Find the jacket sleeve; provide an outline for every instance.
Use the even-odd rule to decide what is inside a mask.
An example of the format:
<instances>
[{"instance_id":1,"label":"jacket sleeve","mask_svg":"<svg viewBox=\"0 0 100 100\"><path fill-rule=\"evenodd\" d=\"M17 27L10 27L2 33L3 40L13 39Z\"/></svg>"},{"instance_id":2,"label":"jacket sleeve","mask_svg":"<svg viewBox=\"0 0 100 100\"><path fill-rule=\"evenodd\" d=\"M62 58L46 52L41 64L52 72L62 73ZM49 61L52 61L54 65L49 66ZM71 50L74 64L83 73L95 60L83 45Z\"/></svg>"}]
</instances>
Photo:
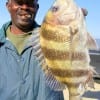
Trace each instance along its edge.
<instances>
[{"instance_id":1,"label":"jacket sleeve","mask_svg":"<svg viewBox=\"0 0 100 100\"><path fill-rule=\"evenodd\" d=\"M45 77L43 71L40 71L39 77L41 77L39 79L40 83L39 81L37 86L39 86L38 89L38 94L37 92L38 95L36 100L64 100L63 93L62 91L55 91L51 89L51 88L46 85L45 81Z\"/></svg>"},{"instance_id":2,"label":"jacket sleeve","mask_svg":"<svg viewBox=\"0 0 100 100\"><path fill-rule=\"evenodd\" d=\"M50 87L46 86L45 89L46 99L44 100L64 100L63 93L62 91L55 91L50 89Z\"/></svg>"}]
</instances>

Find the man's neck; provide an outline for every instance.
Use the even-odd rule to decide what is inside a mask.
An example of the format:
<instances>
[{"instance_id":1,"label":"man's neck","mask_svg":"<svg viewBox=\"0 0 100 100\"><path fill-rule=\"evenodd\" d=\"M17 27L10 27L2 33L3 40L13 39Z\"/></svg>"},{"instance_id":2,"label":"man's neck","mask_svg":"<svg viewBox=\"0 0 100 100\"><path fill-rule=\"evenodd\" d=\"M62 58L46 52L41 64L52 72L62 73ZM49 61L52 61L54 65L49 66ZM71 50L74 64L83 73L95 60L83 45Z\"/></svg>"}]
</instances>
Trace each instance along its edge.
<instances>
[{"instance_id":1,"label":"man's neck","mask_svg":"<svg viewBox=\"0 0 100 100\"><path fill-rule=\"evenodd\" d=\"M32 26L29 27L28 25L27 29L25 26L23 29L19 28L12 23L10 27L10 30L12 33L17 35L18 34L22 34L31 32L34 28L39 27L41 26L39 25L34 21Z\"/></svg>"},{"instance_id":2,"label":"man's neck","mask_svg":"<svg viewBox=\"0 0 100 100\"><path fill-rule=\"evenodd\" d=\"M14 34L18 35L19 34L23 34L29 32L33 30L33 28L27 29L23 29L23 30L13 25L10 26L10 31Z\"/></svg>"},{"instance_id":3,"label":"man's neck","mask_svg":"<svg viewBox=\"0 0 100 100\"><path fill-rule=\"evenodd\" d=\"M11 25L10 29L11 33L16 34L17 35L18 34L22 34L26 32L24 32L20 29L16 27L13 25Z\"/></svg>"}]
</instances>

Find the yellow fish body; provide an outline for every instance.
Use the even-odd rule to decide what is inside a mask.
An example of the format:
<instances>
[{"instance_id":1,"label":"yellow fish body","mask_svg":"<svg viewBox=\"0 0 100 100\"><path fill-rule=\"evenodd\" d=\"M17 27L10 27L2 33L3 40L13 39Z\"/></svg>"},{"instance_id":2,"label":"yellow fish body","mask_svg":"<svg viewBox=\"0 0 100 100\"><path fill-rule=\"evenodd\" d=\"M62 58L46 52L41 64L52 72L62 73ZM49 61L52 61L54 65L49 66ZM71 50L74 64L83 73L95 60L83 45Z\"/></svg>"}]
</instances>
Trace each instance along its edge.
<instances>
[{"instance_id":1,"label":"yellow fish body","mask_svg":"<svg viewBox=\"0 0 100 100\"><path fill-rule=\"evenodd\" d=\"M51 7L48 11L41 26L40 42L41 46L44 56L47 66L48 64L48 69L52 72L53 76L60 82L68 86L70 96L70 100L80 100L81 92L86 87L84 87L90 78L92 81L93 72L92 68L90 65L89 48L96 48L96 44L95 41L87 31L85 23L85 19L82 10L75 4L74 0L55 0L55 1Z\"/></svg>"}]
</instances>

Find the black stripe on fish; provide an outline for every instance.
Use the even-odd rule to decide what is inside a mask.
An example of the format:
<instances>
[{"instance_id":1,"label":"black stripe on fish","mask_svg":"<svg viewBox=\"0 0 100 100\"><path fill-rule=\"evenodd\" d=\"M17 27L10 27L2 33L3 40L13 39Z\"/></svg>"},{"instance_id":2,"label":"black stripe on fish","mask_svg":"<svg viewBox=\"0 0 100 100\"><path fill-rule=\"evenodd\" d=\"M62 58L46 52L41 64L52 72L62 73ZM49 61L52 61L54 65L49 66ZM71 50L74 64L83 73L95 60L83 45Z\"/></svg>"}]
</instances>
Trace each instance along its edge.
<instances>
[{"instance_id":1,"label":"black stripe on fish","mask_svg":"<svg viewBox=\"0 0 100 100\"><path fill-rule=\"evenodd\" d=\"M88 75L89 71L87 70L78 69L76 70L72 70L68 69L70 70L66 69L68 70L56 69L50 68L50 69L55 76L64 77L79 77L83 76Z\"/></svg>"},{"instance_id":2,"label":"black stripe on fish","mask_svg":"<svg viewBox=\"0 0 100 100\"><path fill-rule=\"evenodd\" d=\"M43 29L41 33L41 35L44 39L49 40L55 41L58 42L65 42L70 41L70 40L69 36L65 35L68 33L64 34L59 31L58 32L55 30L51 31L53 30L47 30ZM54 31L55 31L55 32L54 33Z\"/></svg>"},{"instance_id":3,"label":"black stripe on fish","mask_svg":"<svg viewBox=\"0 0 100 100\"><path fill-rule=\"evenodd\" d=\"M83 84L80 82L76 82L78 83L72 82L74 83L70 82L71 83L67 82L65 82L65 81L61 83L66 84L67 84L68 87L74 88L78 88L80 84Z\"/></svg>"},{"instance_id":4,"label":"black stripe on fish","mask_svg":"<svg viewBox=\"0 0 100 100\"><path fill-rule=\"evenodd\" d=\"M42 49L46 58L51 59L51 60L70 60L70 58L71 58L71 60L85 60L86 59L86 54L84 52L72 52L72 54L69 51L59 51L59 50L55 50L55 49L49 49L45 47L42 47ZM71 55L70 55L71 54ZM70 57L71 56L71 57Z\"/></svg>"}]
</instances>

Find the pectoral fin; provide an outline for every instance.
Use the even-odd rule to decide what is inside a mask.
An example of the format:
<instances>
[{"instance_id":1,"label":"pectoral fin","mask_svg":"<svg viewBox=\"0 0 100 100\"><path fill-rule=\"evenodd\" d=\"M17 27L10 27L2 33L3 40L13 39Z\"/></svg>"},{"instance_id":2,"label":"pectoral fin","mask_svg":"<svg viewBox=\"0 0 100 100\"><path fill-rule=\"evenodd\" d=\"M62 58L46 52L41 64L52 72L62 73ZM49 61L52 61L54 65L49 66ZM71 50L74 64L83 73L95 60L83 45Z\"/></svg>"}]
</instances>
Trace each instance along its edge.
<instances>
[{"instance_id":1,"label":"pectoral fin","mask_svg":"<svg viewBox=\"0 0 100 100\"><path fill-rule=\"evenodd\" d=\"M61 83L57 80L56 80L54 76L50 70L47 70L49 71L45 74L46 80L46 85L50 87L52 89L56 91L61 91L65 89L67 87L62 83Z\"/></svg>"}]
</instances>

